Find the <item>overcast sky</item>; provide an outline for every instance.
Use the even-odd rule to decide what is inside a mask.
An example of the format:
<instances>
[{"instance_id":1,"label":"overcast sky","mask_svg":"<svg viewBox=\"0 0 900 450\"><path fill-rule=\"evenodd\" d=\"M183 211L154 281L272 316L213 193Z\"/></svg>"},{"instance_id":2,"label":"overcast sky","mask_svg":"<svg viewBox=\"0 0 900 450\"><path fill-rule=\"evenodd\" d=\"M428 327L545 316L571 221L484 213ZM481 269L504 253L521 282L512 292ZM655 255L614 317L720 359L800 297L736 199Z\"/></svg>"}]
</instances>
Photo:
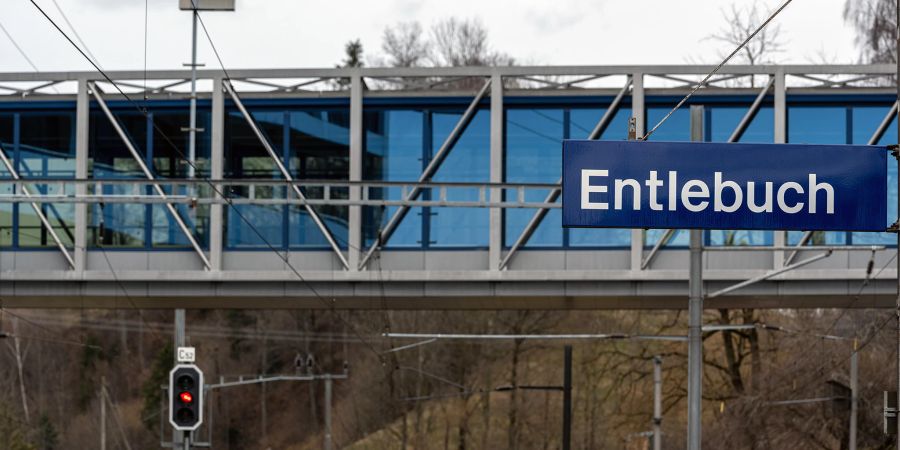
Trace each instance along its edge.
<instances>
[{"instance_id":1,"label":"overcast sky","mask_svg":"<svg viewBox=\"0 0 900 450\"><path fill-rule=\"evenodd\" d=\"M730 0L329 0L237 0L237 12L203 12L204 19L227 68L331 67L341 60L344 42L360 37L367 55L377 54L383 28L399 21L418 20L426 26L445 17L479 18L489 29L491 46L516 58L520 63L557 65L684 64L692 61L713 62L729 46L703 38L723 27L722 9L731 6ZM142 69L144 64L144 0L55 0L105 69ZM780 63L849 63L857 60L852 30L844 24L841 14L845 0L795 0L777 19L786 50L775 57ZM89 67L28 0L3 0L0 21L40 70L85 70ZM150 69L178 69L190 56L190 13L177 10L177 0L149 0L148 64ZM6 37L0 33L0 71L31 71L28 64ZM218 67L206 42L201 39L200 60L210 68ZM68 32L52 0L36 0ZM766 14L777 7L781 0L762 1ZM736 5L750 4L752 0L733 0Z\"/></svg>"}]
</instances>

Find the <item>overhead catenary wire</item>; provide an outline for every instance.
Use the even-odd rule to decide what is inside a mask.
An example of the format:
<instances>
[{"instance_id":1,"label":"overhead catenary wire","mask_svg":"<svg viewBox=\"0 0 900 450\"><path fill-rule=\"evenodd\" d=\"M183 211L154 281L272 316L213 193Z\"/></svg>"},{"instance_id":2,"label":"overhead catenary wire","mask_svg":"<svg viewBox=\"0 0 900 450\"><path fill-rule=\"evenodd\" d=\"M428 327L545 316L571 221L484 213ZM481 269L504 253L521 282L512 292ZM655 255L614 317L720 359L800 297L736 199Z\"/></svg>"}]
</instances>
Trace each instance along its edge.
<instances>
[{"instance_id":1,"label":"overhead catenary wire","mask_svg":"<svg viewBox=\"0 0 900 450\"><path fill-rule=\"evenodd\" d=\"M205 36L228 83L232 83L232 79L226 67L219 51L215 44L202 16L197 9L196 0L191 0L191 4L195 9L196 18L200 24ZM390 331L390 318L386 311L386 298L381 264L379 255L377 263L377 271L379 283L379 289L381 302L384 331ZM341 321L355 332L354 327L337 312L332 309L332 313ZM229 85L229 92L239 100L240 96L236 89ZM383 363L385 352L376 352ZM349 242L341 241L350 248L352 247ZM393 348L392 343L388 341L389 350ZM354 249L362 251L359 247ZM295 269L291 266L291 270ZM379 236L381 231L379 229Z\"/></svg>"},{"instance_id":2,"label":"overhead catenary wire","mask_svg":"<svg viewBox=\"0 0 900 450\"><path fill-rule=\"evenodd\" d=\"M35 64L24 50L12 36L11 34L0 21L0 29L6 36L12 44L29 65L36 73L40 71L36 64ZM55 93L59 93L59 91L55 85L52 85L51 88Z\"/></svg>"},{"instance_id":3,"label":"overhead catenary wire","mask_svg":"<svg viewBox=\"0 0 900 450\"><path fill-rule=\"evenodd\" d=\"M203 177L201 179L208 184L213 191L224 198L234 214L239 217L264 244L270 250L281 259L291 271L310 291L313 295L330 309L335 310L334 299L326 299L315 288L299 271L290 261L286 253L284 254L275 247L250 220L246 218L236 206L230 201L230 197L224 193L209 178ZM35 0L29 0L32 4L53 26L101 75L118 93L145 117L149 115L146 107L142 107L126 93L121 88L106 72L91 60L88 56L46 12ZM195 173L198 173L195 163L186 156L154 121L152 127L184 162L195 169ZM356 327L348 323L348 327L379 359L383 358L382 352L379 351L363 337ZM201 18L201 24L206 33L206 28ZM340 320L344 320L340 315L336 315ZM215 49L216 54L218 59L218 53ZM207 38L211 40L208 33Z\"/></svg>"},{"instance_id":4,"label":"overhead catenary wire","mask_svg":"<svg viewBox=\"0 0 900 450\"><path fill-rule=\"evenodd\" d=\"M0 24L0 29L6 36L18 52L35 72L39 71L38 67L34 63L24 50L13 37L1 21Z\"/></svg>"},{"instance_id":5,"label":"overhead catenary wire","mask_svg":"<svg viewBox=\"0 0 900 450\"><path fill-rule=\"evenodd\" d=\"M5 338L11 338L34 341L68 345L90 348L103 351L103 347L93 344L84 343L77 341L47 338L40 337L6 333L1 333L0 337Z\"/></svg>"},{"instance_id":6,"label":"overhead catenary wire","mask_svg":"<svg viewBox=\"0 0 900 450\"><path fill-rule=\"evenodd\" d=\"M193 325L192 334L206 337L228 339L235 338L257 340L267 339L272 341L301 342L305 340L316 342L363 343L353 335L343 332L305 332L288 329L266 329L264 335L261 330L253 328L239 328L223 327L212 325ZM80 326L91 329L106 331L113 331L125 329L131 332L146 333L171 332L174 326L169 322L147 321L121 319L95 318L85 320ZM47 326L67 326L71 321L57 316L40 315L29 318L36 324Z\"/></svg>"},{"instance_id":7,"label":"overhead catenary wire","mask_svg":"<svg viewBox=\"0 0 900 450\"><path fill-rule=\"evenodd\" d=\"M0 306L0 312L21 320L27 324L41 330L56 336L59 336L59 339L50 339L33 336L23 336L15 334L3 334L3 337L18 337L22 339L41 340L49 342L62 343L69 345L88 347L104 350L101 346L86 343L82 341L76 341L71 339L67 339L64 333L52 329L37 322L21 314L11 311L8 307ZM3 299L0 297L0 305L3 305Z\"/></svg>"},{"instance_id":8,"label":"overhead catenary wire","mask_svg":"<svg viewBox=\"0 0 900 450\"><path fill-rule=\"evenodd\" d=\"M70 21L68 17L59 4L57 0L51 0L57 10L65 22L85 51L96 64L98 66L102 68L98 58L95 55L90 49Z\"/></svg>"},{"instance_id":9,"label":"overhead catenary wire","mask_svg":"<svg viewBox=\"0 0 900 450\"><path fill-rule=\"evenodd\" d=\"M846 304L840 308L840 313L823 332L817 333L794 331L793 334L803 334L821 338L830 335L838 324L852 307L859 301L864 290L871 285L870 281L877 279L880 275L897 257L897 252L895 252L874 275L867 273L867 277L861 284L855 296ZM877 326L877 330L863 340L863 344L856 347L851 353L860 351L871 342L894 316L892 315ZM810 359L817 358L814 354L808 352L803 359L797 358L792 365L798 367L803 364L807 363ZM819 368L830 370L851 356L848 356L833 363L829 362L820 365ZM858 345L859 339L858 335L850 337L844 337L845 340L852 340ZM807 371L806 376L811 378L816 376L817 370ZM781 383L774 383L775 386Z\"/></svg>"},{"instance_id":10,"label":"overhead catenary wire","mask_svg":"<svg viewBox=\"0 0 900 450\"><path fill-rule=\"evenodd\" d=\"M771 14L767 19L721 62L698 83L692 89L688 94L684 97L651 129L641 138L642 142L646 140L673 114L702 87L708 82L710 78L714 75L729 61L740 51L782 11L794 0L786 0L780 7Z\"/></svg>"}]
</instances>

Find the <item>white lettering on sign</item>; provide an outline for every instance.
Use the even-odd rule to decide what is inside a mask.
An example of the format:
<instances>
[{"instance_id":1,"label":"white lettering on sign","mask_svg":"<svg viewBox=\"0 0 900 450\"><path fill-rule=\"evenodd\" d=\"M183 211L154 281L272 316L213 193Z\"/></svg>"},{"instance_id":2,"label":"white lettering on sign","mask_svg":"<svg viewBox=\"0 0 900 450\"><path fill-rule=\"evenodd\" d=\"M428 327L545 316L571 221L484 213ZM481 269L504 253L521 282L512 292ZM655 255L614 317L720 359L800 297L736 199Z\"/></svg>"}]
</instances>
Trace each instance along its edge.
<instances>
[{"instance_id":1,"label":"white lettering on sign","mask_svg":"<svg viewBox=\"0 0 900 450\"><path fill-rule=\"evenodd\" d=\"M768 212L769 213L773 212L772 198L773 192L773 182L765 182L764 187L765 193L762 205L757 205L755 201L755 182L747 182L748 189L747 192L747 206L751 212L758 213Z\"/></svg>"},{"instance_id":2,"label":"white lettering on sign","mask_svg":"<svg viewBox=\"0 0 900 450\"><path fill-rule=\"evenodd\" d=\"M608 203L602 202L593 203L590 199L590 193L606 193L608 188L604 185L590 185L590 177L608 177L608 170L593 170L585 169L581 171L582 175L581 180L581 209L591 209L604 210L608 209Z\"/></svg>"},{"instance_id":3,"label":"white lettering on sign","mask_svg":"<svg viewBox=\"0 0 900 450\"><path fill-rule=\"evenodd\" d=\"M712 190L706 182L694 178L679 185L677 171L669 171L667 179L660 177L658 171L650 171L647 179L642 182L631 178L612 178L613 209L629 209L640 212L643 204L642 185L647 187L648 207L654 211L662 211L664 207L659 198L660 189L668 189L667 211L676 211L680 205L691 212L702 212L711 206L715 212L733 213L744 207L754 213L772 213L775 207L788 214L796 214L806 209L811 214L817 213L819 201L824 198L826 214L834 214L835 190L830 183L819 181L816 174L809 174L806 187L797 182L790 181L780 185L776 190L773 181L763 181L763 199L757 199L757 182L747 181L745 190L738 182L727 180L722 172L714 172ZM609 210L609 200L596 195L592 200L591 194L609 194L609 179L597 185L591 183L592 178L610 178L609 170L581 169L581 209L596 210ZM726 201L725 192L731 193Z\"/></svg>"},{"instance_id":4,"label":"white lettering on sign","mask_svg":"<svg viewBox=\"0 0 900 450\"><path fill-rule=\"evenodd\" d=\"M708 201L700 201L694 204L691 199L696 198L700 199L709 198L709 190L707 184L700 180L688 180L683 186L681 190L681 199L685 208L693 212L699 212L705 210L709 203Z\"/></svg>"},{"instance_id":5,"label":"white lettering on sign","mask_svg":"<svg viewBox=\"0 0 900 450\"><path fill-rule=\"evenodd\" d=\"M658 202L657 195L657 188L662 187L665 183L661 180L657 179L657 171L650 171L650 178L645 182L649 189L649 204L651 209L656 211L660 211L663 209L663 205Z\"/></svg>"}]
</instances>

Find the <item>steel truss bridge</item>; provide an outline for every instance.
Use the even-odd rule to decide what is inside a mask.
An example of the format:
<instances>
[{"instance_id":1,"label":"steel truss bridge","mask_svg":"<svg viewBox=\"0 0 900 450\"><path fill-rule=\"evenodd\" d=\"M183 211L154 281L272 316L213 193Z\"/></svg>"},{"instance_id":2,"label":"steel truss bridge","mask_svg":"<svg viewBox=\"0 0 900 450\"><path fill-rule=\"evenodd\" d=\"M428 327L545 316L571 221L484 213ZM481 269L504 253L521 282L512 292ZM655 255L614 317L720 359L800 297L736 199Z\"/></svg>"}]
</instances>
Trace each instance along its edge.
<instances>
[{"instance_id":1,"label":"steel truss bridge","mask_svg":"<svg viewBox=\"0 0 900 450\"><path fill-rule=\"evenodd\" d=\"M230 80L217 70L199 71L200 98L210 102L210 179L160 179L148 168L107 103L126 99L97 72L0 73L0 105L70 102L75 110L75 178L34 179L19 173L4 151L1 156L7 172L0 182L0 203L18 203L32 209L56 245L42 251L12 248L0 250L0 293L4 307L297 308L493 309L504 308L683 308L687 307L688 249L670 245L673 229L648 242L643 230L631 230L630 247L601 249L531 247L527 244L550 210L559 208L559 183L510 183L505 178L505 108L508 101L536 101L596 98L606 109L588 137L599 138L622 105L628 105L640 136L648 127L646 102L654 98L672 98L671 104L692 89L711 68L704 66L592 66L576 67L288 69L230 71ZM775 230L771 246L709 248L704 257L706 307L893 307L896 289L895 247L850 245L813 245L810 232L789 246L786 232ZM761 107L771 107L774 142L788 142L788 98L829 95L837 105L851 98L891 95L895 68L887 65L729 66L699 89L691 104L732 96L750 99L728 141L738 142ZM340 180L294 180L243 103L259 99L342 99L349 104L349 178ZM407 181L373 181L364 179L364 115L371 100L399 98L422 101L466 97L468 106L418 178ZM228 249L225 243L225 211L235 205L295 205L304 208L329 245L315 250ZM95 249L88 244L89 208L96 204L163 204L191 245L177 249ZM392 249L390 240L412 207L486 208L490 219L485 248ZM282 179L226 179L224 165L226 107L237 108L282 174ZM489 183L435 181L434 176L478 111L489 113ZM101 179L89 177L90 123L99 107L145 175L139 178ZM189 71L111 72L118 87L135 99L188 101ZM73 245L66 243L39 205L74 203ZM338 242L315 207L334 206L347 207L347 243ZM201 244L177 207L209 207L208 244ZM366 243L363 234L365 207L391 208L375 239ZM505 211L526 209L532 217L518 235L504 242ZM878 142L896 117L896 103L872 130L869 142ZM387 188L401 193L396 198L373 194ZM256 194L282 191L282 196Z\"/></svg>"}]
</instances>

